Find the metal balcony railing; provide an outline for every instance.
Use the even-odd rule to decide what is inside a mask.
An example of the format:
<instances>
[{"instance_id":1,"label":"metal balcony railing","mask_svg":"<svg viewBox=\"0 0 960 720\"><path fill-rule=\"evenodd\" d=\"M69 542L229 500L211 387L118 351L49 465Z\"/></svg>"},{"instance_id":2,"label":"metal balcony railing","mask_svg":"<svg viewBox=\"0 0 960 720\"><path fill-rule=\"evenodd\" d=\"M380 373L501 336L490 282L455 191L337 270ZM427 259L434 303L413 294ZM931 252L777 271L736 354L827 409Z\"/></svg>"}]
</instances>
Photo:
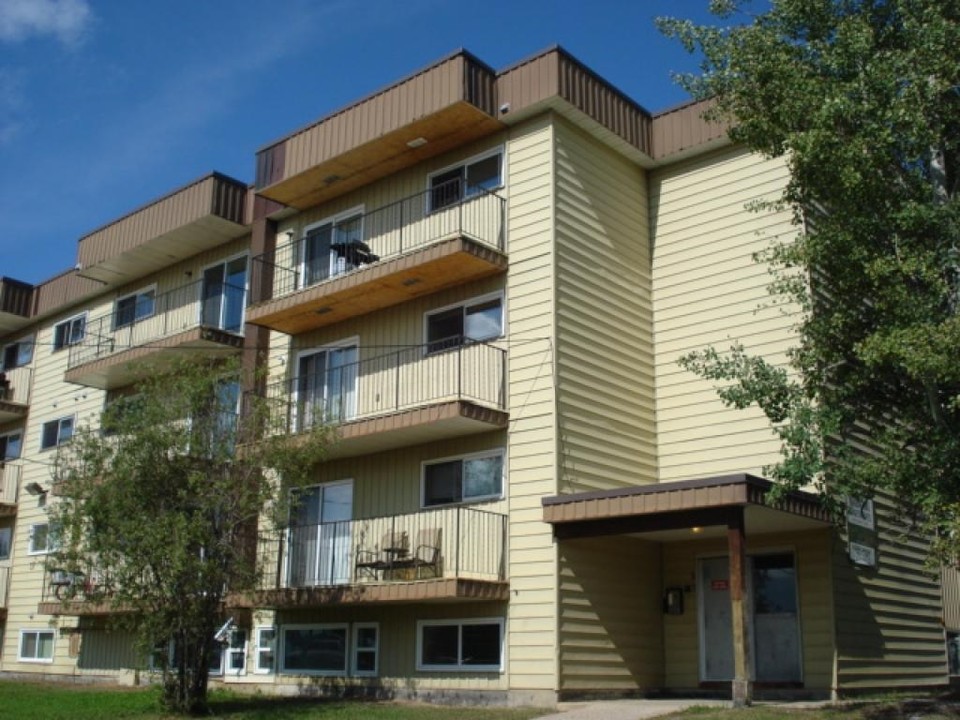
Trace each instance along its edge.
<instances>
[{"instance_id":1,"label":"metal balcony railing","mask_svg":"<svg viewBox=\"0 0 960 720\"><path fill-rule=\"evenodd\" d=\"M30 400L32 382L31 381L32 371L30 367L23 366L10 369L0 372L0 400L24 405L29 404Z\"/></svg>"},{"instance_id":2,"label":"metal balcony railing","mask_svg":"<svg viewBox=\"0 0 960 720\"><path fill-rule=\"evenodd\" d=\"M252 259L250 305L266 302L393 257L457 236L466 237L502 251L504 247L505 199L480 188L465 188L461 179L454 180L369 212L343 218L313 229L304 237L280 245L273 250Z\"/></svg>"},{"instance_id":3,"label":"metal balcony railing","mask_svg":"<svg viewBox=\"0 0 960 720\"><path fill-rule=\"evenodd\" d=\"M69 369L136 347L198 327L207 327L238 334L243 334L243 310L245 303L245 288L229 284L205 282L201 280L155 296L152 300L137 298L136 304L115 308L112 312L89 320L86 325L84 339L70 348L68 362Z\"/></svg>"},{"instance_id":4,"label":"metal balcony railing","mask_svg":"<svg viewBox=\"0 0 960 720\"><path fill-rule=\"evenodd\" d=\"M18 496L18 489L20 482L22 467L18 464L12 464L8 461L0 465L0 504L12 505L16 504Z\"/></svg>"},{"instance_id":5,"label":"metal balcony railing","mask_svg":"<svg viewBox=\"0 0 960 720\"><path fill-rule=\"evenodd\" d=\"M430 346L406 346L382 355L342 365L328 365L324 371L296 376L266 385L265 400L270 416L270 431L290 434L302 432L319 423L338 424L447 401L464 400L501 410L505 409L506 350L481 342L466 342L459 339L455 346L432 352ZM244 402L255 402L253 395L247 394Z\"/></svg>"},{"instance_id":6,"label":"metal balcony railing","mask_svg":"<svg viewBox=\"0 0 960 720\"><path fill-rule=\"evenodd\" d=\"M261 590L450 578L498 581L506 580L506 515L467 507L456 506L425 510L420 512L290 527L278 533L261 537L258 550Z\"/></svg>"}]
</instances>

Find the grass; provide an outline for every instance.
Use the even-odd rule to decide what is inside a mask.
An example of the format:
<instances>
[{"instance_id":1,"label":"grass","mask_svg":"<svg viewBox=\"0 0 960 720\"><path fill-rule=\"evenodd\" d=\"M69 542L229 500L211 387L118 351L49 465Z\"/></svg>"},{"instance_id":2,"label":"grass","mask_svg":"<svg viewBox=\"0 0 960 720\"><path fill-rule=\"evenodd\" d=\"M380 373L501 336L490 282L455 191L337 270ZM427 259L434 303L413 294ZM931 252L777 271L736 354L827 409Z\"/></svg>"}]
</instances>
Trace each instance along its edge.
<instances>
[{"instance_id":1,"label":"grass","mask_svg":"<svg viewBox=\"0 0 960 720\"><path fill-rule=\"evenodd\" d=\"M523 709L451 708L408 703L345 701L244 695L218 691L211 694L210 708L212 717L234 720L379 720L441 720L454 716L459 720L527 720L543 714L543 710ZM117 720L165 720L171 716L161 711L157 689L78 686L8 681L0 681L0 717L21 720Z\"/></svg>"},{"instance_id":2,"label":"grass","mask_svg":"<svg viewBox=\"0 0 960 720\"><path fill-rule=\"evenodd\" d=\"M664 720L883 720L960 720L960 707L939 703L932 700L897 702L861 702L811 709L790 709L784 706L769 706L759 705L743 710L726 709L698 706L666 716Z\"/></svg>"}]
</instances>

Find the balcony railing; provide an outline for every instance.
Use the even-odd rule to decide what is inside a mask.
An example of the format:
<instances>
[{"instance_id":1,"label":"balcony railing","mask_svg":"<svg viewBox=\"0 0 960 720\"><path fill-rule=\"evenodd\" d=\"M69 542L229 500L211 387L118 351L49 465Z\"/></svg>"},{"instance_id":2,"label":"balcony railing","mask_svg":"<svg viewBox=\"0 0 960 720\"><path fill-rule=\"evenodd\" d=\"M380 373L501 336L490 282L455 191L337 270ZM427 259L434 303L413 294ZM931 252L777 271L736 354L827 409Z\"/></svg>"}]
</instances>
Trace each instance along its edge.
<instances>
[{"instance_id":1,"label":"balcony railing","mask_svg":"<svg viewBox=\"0 0 960 720\"><path fill-rule=\"evenodd\" d=\"M24 366L10 369L0 372L0 401L27 405L30 401L32 368Z\"/></svg>"},{"instance_id":2,"label":"balcony railing","mask_svg":"<svg viewBox=\"0 0 960 720\"><path fill-rule=\"evenodd\" d=\"M17 464L11 464L9 461L0 465L0 504L5 505L15 505L18 497L18 489L20 482L22 467Z\"/></svg>"},{"instance_id":3,"label":"balcony railing","mask_svg":"<svg viewBox=\"0 0 960 720\"><path fill-rule=\"evenodd\" d=\"M482 189L470 189L465 193L459 178L446 183L372 211L356 215L313 231L305 237L280 245L275 250L253 258L251 305L277 298L363 268L374 263L405 254L443 240L458 237L466 237L503 252L505 199Z\"/></svg>"},{"instance_id":4,"label":"balcony railing","mask_svg":"<svg viewBox=\"0 0 960 720\"><path fill-rule=\"evenodd\" d=\"M68 362L69 369L167 337L200 327L205 327L238 334L243 333L243 312L246 288L229 284L211 283L200 280L156 296L152 301L138 301L136 305L121 308L87 321L84 340L70 347Z\"/></svg>"},{"instance_id":5,"label":"balcony railing","mask_svg":"<svg viewBox=\"0 0 960 720\"><path fill-rule=\"evenodd\" d=\"M271 536L262 537L257 550L262 590L451 578L492 581L506 580L505 557L506 516L498 513L457 506L404 514L291 527Z\"/></svg>"},{"instance_id":6,"label":"balcony railing","mask_svg":"<svg viewBox=\"0 0 960 720\"><path fill-rule=\"evenodd\" d=\"M406 346L376 357L340 365L328 364L324 371L300 375L267 385L265 394L272 432L291 434L302 432L319 423L336 424L365 419L442 402L463 400L500 410L505 410L506 350L481 342L467 344L459 342L455 346L433 353L428 346ZM253 402L253 396L247 394L244 402Z\"/></svg>"}]
</instances>

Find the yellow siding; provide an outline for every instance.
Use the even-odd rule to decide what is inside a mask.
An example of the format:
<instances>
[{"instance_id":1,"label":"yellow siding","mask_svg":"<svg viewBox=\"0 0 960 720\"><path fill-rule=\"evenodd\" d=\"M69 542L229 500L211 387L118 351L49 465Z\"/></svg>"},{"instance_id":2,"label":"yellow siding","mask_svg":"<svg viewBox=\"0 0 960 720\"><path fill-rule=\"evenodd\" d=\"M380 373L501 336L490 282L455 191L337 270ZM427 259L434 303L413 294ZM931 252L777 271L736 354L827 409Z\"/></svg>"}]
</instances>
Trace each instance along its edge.
<instances>
[{"instance_id":1,"label":"yellow siding","mask_svg":"<svg viewBox=\"0 0 960 720\"><path fill-rule=\"evenodd\" d=\"M577 129L559 121L556 131L556 254L557 370L562 492L603 489L656 481L656 458L650 262L645 174L642 170Z\"/></svg>"},{"instance_id":2,"label":"yellow siding","mask_svg":"<svg viewBox=\"0 0 960 720\"><path fill-rule=\"evenodd\" d=\"M775 363L785 363L785 351L793 338L790 316L779 308L757 308L770 300L765 288L771 279L762 264L754 263L751 256L776 241L788 240L797 233L789 212L746 212L746 203L777 197L788 176L783 160L765 160L736 147L659 170L651 175L650 208L653 239L653 290L659 478L662 482L736 472L762 473L763 467L779 460L779 443L759 409L724 409L712 384L681 369L676 361L686 353L713 345L722 351L735 342Z\"/></svg>"},{"instance_id":3,"label":"yellow siding","mask_svg":"<svg viewBox=\"0 0 960 720\"><path fill-rule=\"evenodd\" d=\"M830 532L824 530L788 534L747 536L747 553L753 553L765 550L793 550L796 560L804 688L826 691L831 687L833 661L833 622L830 577ZM727 555L726 540L718 539L663 544L663 587L689 587L691 591L685 593L685 612L681 615L663 616L666 687L674 689L697 688L699 683L699 643L696 571L698 558Z\"/></svg>"},{"instance_id":4,"label":"yellow siding","mask_svg":"<svg viewBox=\"0 0 960 720\"><path fill-rule=\"evenodd\" d=\"M837 687L840 693L859 690L946 684L948 678L941 591L936 574L925 568L924 564L929 546L898 521L896 511L888 499L875 498L875 511L879 532L876 569L857 567L848 560L845 540L840 537L834 545L833 564L837 626Z\"/></svg>"},{"instance_id":5,"label":"yellow siding","mask_svg":"<svg viewBox=\"0 0 960 720\"><path fill-rule=\"evenodd\" d=\"M956 567L946 567L941 568L941 578L943 599L944 625L946 629L956 632L960 629L960 570Z\"/></svg>"},{"instance_id":6,"label":"yellow siding","mask_svg":"<svg viewBox=\"0 0 960 720\"><path fill-rule=\"evenodd\" d=\"M627 537L610 537L597 539L565 541L559 544L560 580L559 634L560 654L560 691L569 693L580 691L630 691L662 688L664 675L660 575L660 544Z\"/></svg>"}]
</instances>

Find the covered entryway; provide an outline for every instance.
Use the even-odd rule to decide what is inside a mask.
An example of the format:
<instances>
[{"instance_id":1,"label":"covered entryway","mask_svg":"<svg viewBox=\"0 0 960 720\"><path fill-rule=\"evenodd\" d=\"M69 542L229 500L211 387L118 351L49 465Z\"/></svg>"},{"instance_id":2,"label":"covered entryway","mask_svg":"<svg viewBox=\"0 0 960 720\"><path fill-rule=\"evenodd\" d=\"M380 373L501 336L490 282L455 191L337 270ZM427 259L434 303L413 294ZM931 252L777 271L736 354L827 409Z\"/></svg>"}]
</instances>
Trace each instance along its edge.
<instances>
[{"instance_id":1,"label":"covered entryway","mask_svg":"<svg viewBox=\"0 0 960 720\"><path fill-rule=\"evenodd\" d=\"M804 688L804 660L798 570L807 574L806 598L812 606L828 607L831 589L826 579L830 553L831 521L816 495L795 491L773 506L766 498L773 484L759 477L743 474L696 480L556 496L543 500L544 517L553 527L559 545L562 574L587 578L590 582L566 581L566 586L579 588L578 604L598 608L611 607L610 617L620 612L616 622L598 623L599 632L607 632L608 644L623 642L622 613L610 599L612 593L633 600L643 597L646 616L642 630L634 624L629 632L644 636L649 647L661 636L660 669L652 668L651 652L642 652L650 677L659 675L661 684L636 687L640 692L692 689L699 692L728 688L736 704L750 701L756 681L775 688ZM814 660L814 687L828 689L832 631L827 618L811 617L811 642L817 642L814 652L823 658ZM589 578L598 563L588 559L586 548L593 548L597 562L612 553L630 553L618 559L618 578ZM662 596L662 607L650 613L650 589ZM561 666L565 662L563 624L561 619Z\"/></svg>"}]
</instances>

